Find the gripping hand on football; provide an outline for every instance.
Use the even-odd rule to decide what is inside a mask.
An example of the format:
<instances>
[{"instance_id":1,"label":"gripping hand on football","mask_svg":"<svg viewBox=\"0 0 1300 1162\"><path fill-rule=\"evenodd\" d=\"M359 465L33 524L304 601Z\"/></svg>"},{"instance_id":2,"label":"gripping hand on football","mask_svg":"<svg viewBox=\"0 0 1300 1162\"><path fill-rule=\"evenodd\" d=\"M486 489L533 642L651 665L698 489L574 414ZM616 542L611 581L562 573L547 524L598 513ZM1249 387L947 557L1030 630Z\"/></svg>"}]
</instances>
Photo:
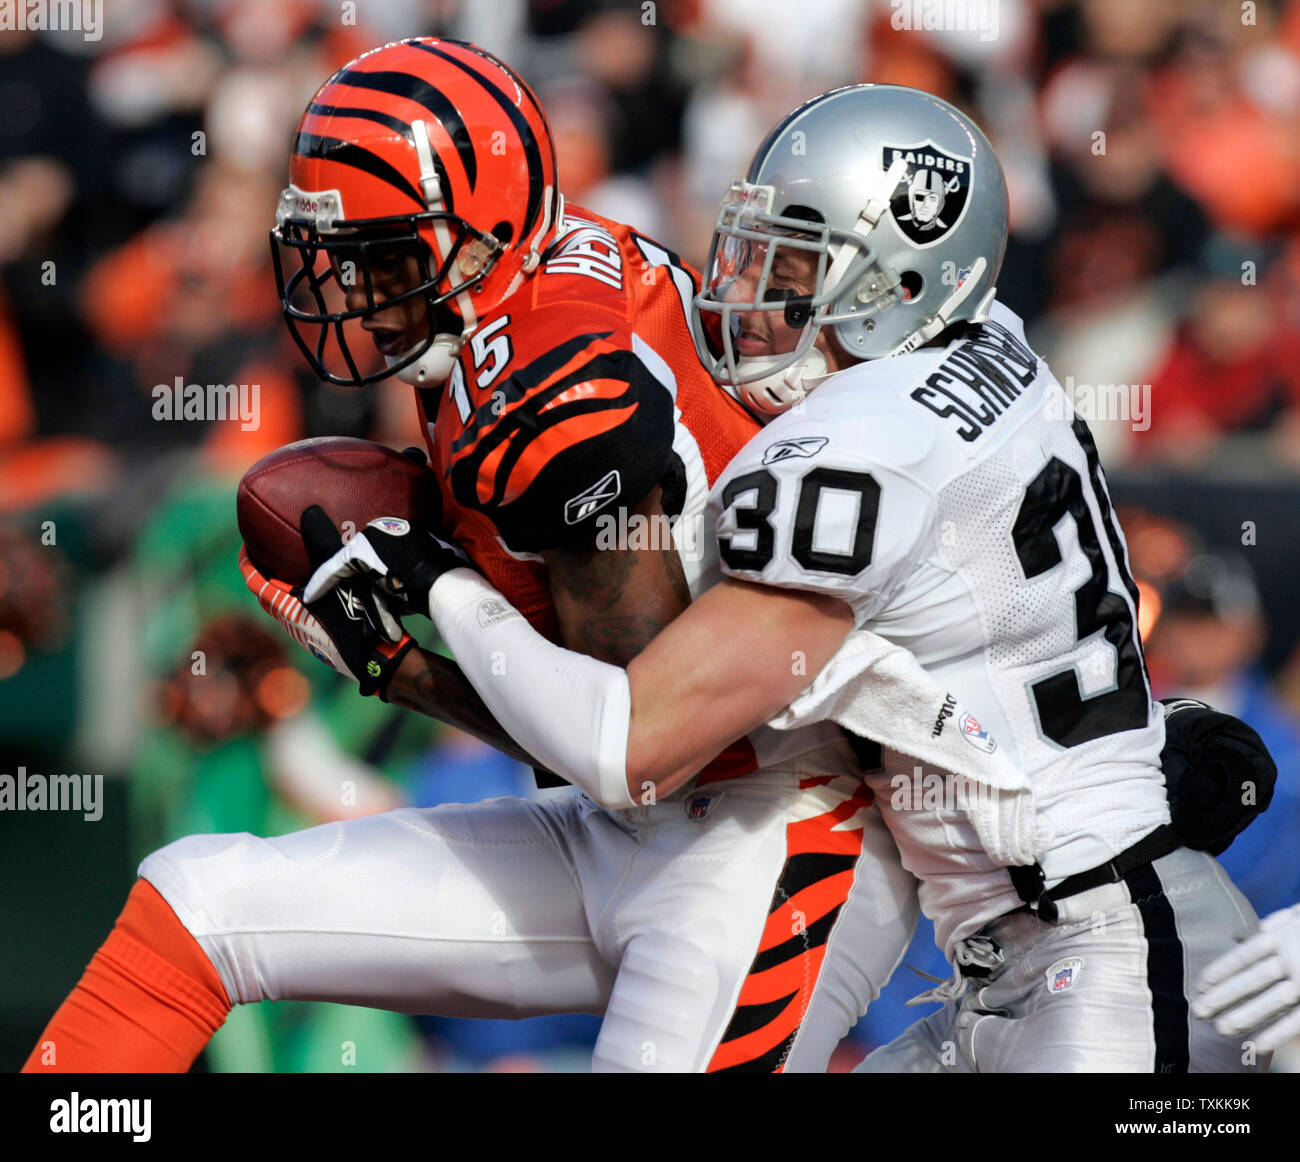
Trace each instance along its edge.
<instances>
[{"instance_id":1,"label":"gripping hand on football","mask_svg":"<svg viewBox=\"0 0 1300 1162\"><path fill-rule=\"evenodd\" d=\"M406 653L415 645L367 578L355 576L309 602L302 587L292 587L279 580L265 577L252 563L243 547L238 561L246 585L264 610L282 624L295 641L338 672L357 679L362 695L377 695L387 701L387 688ZM301 532L312 563L318 565L332 558L343 546L338 532L323 510L314 505L302 513Z\"/></svg>"},{"instance_id":2,"label":"gripping hand on football","mask_svg":"<svg viewBox=\"0 0 1300 1162\"><path fill-rule=\"evenodd\" d=\"M1202 994L1193 1003L1194 1013L1205 1020L1213 1017L1219 1034L1233 1037L1262 1026L1255 1040L1259 1051L1271 1052L1300 1033L1300 904L1267 916L1257 932L1207 966L1196 984Z\"/></svg>"},{"instance_id":3,"label":"gripping hand on football","mask_svg":"<svg viewBox=\"0 0 1300 1162\"><path fill-rule=\"evenodd\" d=\"M400 614L417 613L428 616L430 612L430 592L434 583L443 573L457 567L472 567L464 552L457 547L396 517L381 517L372 521L324 561L316 564L316 570L305 587L304 600L309 606L321 601L328 592L360 576L382 593L390 607Z\"/></svg>"}]
</instances>

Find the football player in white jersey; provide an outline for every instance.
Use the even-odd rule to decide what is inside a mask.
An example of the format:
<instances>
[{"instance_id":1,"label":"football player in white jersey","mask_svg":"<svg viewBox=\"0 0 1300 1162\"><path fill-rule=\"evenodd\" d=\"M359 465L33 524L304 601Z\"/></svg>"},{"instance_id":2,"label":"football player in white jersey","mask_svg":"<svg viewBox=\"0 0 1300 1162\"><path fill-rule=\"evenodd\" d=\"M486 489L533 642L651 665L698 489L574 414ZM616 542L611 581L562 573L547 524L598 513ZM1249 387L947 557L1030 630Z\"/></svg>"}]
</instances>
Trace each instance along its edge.
<instances>
[{"instance_id":1,"label":"football player in white jersey","mask_svg":"<svg viewBox=\"0 0 1300 1162\"><path fill-rule=\"evenodd\" d=\"M850 728L882 724L880 682L890 647L905 647L945 694L888 708L915 745L884 747L870 784L957 975L935 995L944 1007L864 1062L867 1069L922 1071L1231 1071L1264 1067L1267 1058L1190 1013L1189 982L1258 920L1214 860L1173 834L1160 762L1165 723L1150 693L1136 625L1137 594L1093 442L1048 367L1028 347L1020 321L994 299L1008 223L1005 183L992 147L971 120L944 102L914 90L872 85L835 90L800 107L773 130L722 207L696 319L701 351L717 379L755 411L774 417L716 480L709 503L724 575L624 669L559 649L503 608L486 580L446 559L439 577L419 597L475 686L511 735L602 802L619 805L676 790L718 749L766 720L784 728L827 717ZM311 600L348 572L369 568L396 594L410 571L410 547L376 528L354 538L308 585ZM974 795L940 772L938 792L906 756L955 738L974 755L1009 759L1016 778ZM999 846L999 795L1031 806L1028 829Z\"/></svg>"}]
</instances>

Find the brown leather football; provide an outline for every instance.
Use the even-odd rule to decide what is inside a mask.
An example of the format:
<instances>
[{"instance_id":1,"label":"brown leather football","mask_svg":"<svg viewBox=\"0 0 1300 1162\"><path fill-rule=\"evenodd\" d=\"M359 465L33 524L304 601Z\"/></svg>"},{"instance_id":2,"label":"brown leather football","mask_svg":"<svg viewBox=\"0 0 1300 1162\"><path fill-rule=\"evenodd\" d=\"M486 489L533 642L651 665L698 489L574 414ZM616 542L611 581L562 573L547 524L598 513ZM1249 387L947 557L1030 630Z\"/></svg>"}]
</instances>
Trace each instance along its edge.
<instances>
[{"instance_id":1,"label":"brown leather football","mask_svg":"<svg viewBox=\"0 0 1300 1162\"><path fill-rule=\"evenodd\" d=\"M239 485L237 496L238 525L252 562L264 575L294 585L306 583L313 570L300 530L301 511L314 504L320 505L346 538L380 516L397 516L431 532L440 528L440 503L435 476L423 462L385 446L356 438L320 437L291 443L265 456L250 468Z\"/></svg>"}]
</instances>

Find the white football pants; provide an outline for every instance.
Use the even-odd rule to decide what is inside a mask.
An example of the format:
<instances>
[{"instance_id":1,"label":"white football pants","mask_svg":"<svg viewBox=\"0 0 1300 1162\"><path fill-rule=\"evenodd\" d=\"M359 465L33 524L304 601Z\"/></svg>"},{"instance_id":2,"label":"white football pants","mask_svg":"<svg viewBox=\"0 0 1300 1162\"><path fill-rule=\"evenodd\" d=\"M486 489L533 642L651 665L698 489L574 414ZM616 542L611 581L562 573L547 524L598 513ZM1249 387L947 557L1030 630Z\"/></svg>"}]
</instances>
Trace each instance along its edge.
<instances>
[{"instance_id":1,"label":"white football pants","mask_svg":"<svg viewBox=\"0 0 1300 1162\"><path fill-rule=\"evenodd\" d=\"M854 777L768 771L678 794L653 806L608 812L581 796L537 802L515 799L394 811L264 840L248 834L194 836L177 841L144 859L139 874L155 886L210 957L232 1001L317 1000L448 1016L501 1018L572 1012L605 1014L592 1065L600 1071L824 1070L835 1046L883 987L908 945L916 920L915 886L862 782Z\"/></svg>"}]
</instances>

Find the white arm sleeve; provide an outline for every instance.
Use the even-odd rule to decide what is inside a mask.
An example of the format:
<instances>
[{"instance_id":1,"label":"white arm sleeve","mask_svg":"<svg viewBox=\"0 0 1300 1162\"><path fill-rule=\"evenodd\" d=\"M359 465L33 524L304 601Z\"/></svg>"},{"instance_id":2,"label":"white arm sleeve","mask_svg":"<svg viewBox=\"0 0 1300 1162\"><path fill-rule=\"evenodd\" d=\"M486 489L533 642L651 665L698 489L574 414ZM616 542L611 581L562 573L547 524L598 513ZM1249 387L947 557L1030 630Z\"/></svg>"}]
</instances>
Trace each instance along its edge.
<instances>
[{"instance_id":1,"label":"white arm sleeve","mask_svg":"<svg viewBox=\"0 0 1300 1162\"><path fill-rule=\"evenodd\" d=\"M626 758L630 719L630 688L626 670L557 646L538 633L482 575L461 567L441 575L430 591L430 616L467 678L511 737L552 771L568 779L601 806L618 809L637 805L627 789Z\"/></svg>"}]
</instances>

